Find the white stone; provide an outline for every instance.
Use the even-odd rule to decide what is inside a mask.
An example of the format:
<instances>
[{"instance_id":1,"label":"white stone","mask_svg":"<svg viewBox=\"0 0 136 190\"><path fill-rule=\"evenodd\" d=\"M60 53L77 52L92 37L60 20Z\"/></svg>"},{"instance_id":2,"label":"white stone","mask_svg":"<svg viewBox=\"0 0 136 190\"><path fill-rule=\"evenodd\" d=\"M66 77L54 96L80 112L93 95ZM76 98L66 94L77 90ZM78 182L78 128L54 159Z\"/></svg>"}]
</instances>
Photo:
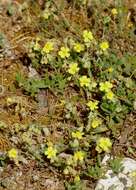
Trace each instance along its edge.
<instances>
[{"instance_id":1,"label":"white stone","mask_svg":"<svg viewBox=\"0 0 136 190\"><path fill-rule=\"evenodd\" d=\"M113 173L113 171L109 169L106 173L103 179L100 179L97 184L95 190L108 190L112 189L117 190L126 190L132 187L134 182L133 181L130 176L130 174L134 171L136 171L136 161L130 158L125 158L122 160L122 164L123 168L121 172L117 174ZM105 166L107 162L111 159L109 155L106 155L103 160L102 163L103 166Z\"/></svg>"},{"instance_id":2,"label":"white stone","mask_svg":"<svg viewBox=\"0 0 136 190\"><path fill-rule=\"evenodd\" d=\"M117 176L113 177L112 177L104 179L100 179L96 188L94 189L97 190L109 190L109 188L114 188L114 190L124 190L124 186L123 183L121 183Z\"/></svg>"},{"instance_id":3,"label":"white stone","mask_svg":"<svg viewBox=\"0 0 136 190\"><path fill-rule=\"evenodd\" d=\"M122 173L126 174L129 173L130 173L136 170L136 161L130 158L124 158L122 162L124 168Z\"/></svg>"},{"instance_id":4,"label":"white stone","mask_svg":"<svg viewBox=\"0 0 136 190\"><path fill-rule=\"evenodd\" d=\"M125 181L126 182L125 187L131 187L133 184L131 179L129 178L128 177L128 176L122 173L120 173L119 172L118 177L120 180L121 182L121 179Z\"/></svg>"},{"instance_id":5,"label":"white stone","mask_svg":"<svg viewBox=\"0 0 136 190\"><path fill-rule=\"evenodd\" d=\"M108 160L110 160L111 156L108 154L106 154L102 161L102 165L107 165Z\"/></svg>"},{"instance_id":6,"label":"white stone","mask_svg":"<svg viewBox=\"0 0 136 190\"><path fill-rule=\"evenodd\" d=\"M29 70L28 77L30 78L34 78L39 79L40 78L38 72L35 70L37 69L35 69L31 66L29 66Z\"/></svg>"}]
</instances>

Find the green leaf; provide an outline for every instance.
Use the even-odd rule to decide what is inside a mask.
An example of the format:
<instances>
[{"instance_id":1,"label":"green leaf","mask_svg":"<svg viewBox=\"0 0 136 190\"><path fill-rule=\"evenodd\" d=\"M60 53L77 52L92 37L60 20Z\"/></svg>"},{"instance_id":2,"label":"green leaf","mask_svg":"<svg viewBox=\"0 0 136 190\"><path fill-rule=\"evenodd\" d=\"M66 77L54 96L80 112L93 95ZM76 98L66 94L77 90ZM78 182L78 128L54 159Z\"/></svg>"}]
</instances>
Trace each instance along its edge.
<instances>
[{"instance_id":1,"label":"green leaf","mask_svg":"<svg viewBox=\"0 0 136 190\"><path fill-rule=\"evenodd\" d=\"M117 174L123 170L122 159L120 158L116 158L114 159L109 161L110 166L113 172Z\"/></svg>"},{"instance_id":2,"label":"green leaf","mask_svg":"<svg viewBox=\"0 0 136 190\"><path fill-rule=\"evenodd\" d=\"M104 169L101 167L97 165L99 164L97 164L94 166L89 167L87 173L86 174L91 177L95 179L100 179L104 174Z\"/></svg>"},{"instance_id":3,"label":"green leaf","mask_svg":"<svg viewBox=\"0 0 136 190\"><path fill-rule=\"evenodd\" d=\"M102 110L108 114L110 114L114 112L115 111L117 107L116 103L110 102L112 103L108 102L103 102L100 106Z\"/></svg>"}]
</instances>

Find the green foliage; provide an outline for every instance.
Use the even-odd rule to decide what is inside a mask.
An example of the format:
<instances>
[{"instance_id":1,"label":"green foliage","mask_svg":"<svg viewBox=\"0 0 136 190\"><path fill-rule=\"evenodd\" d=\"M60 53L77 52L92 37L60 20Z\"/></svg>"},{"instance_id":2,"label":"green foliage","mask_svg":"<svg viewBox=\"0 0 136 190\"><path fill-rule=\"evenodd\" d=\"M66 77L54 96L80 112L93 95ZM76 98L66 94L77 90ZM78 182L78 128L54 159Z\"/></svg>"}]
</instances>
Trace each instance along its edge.
<instances>
[{"instance_id":1,"label":"green foliage","mask_svg":"<svg viewBox=\"0 0 136 190\"><path fill-rule=\"evenodd\" d=\"M88 173L86 174L92 178L96 179L100 179L104 174L104 169L100 166L98 164L94 164L96 165L88 168Z\"/></svg>"},{"instance_id":2,"label":"green foliage","mask_svg":"<svg viewBox=\"0 0 136 190\"><path fill-rule=\"evenodd\" d=\"M13 16L13 15L15 12L15 7L12 3L8 5L7 9L7 13L9 16Z\"/></svg>"},{"instance_id":3,"label":"green foliage","mask_svg":"<svg viewBox=\"0 0 136 190\"><path fill-rule=\"evenodd\" d=\"M16 80L19 86L24 88L25 91L29 93L33 96L39 91L39 89L47 88L48 86L45 82L45 80L41 79L35 79L33 78L29 79L25 79L22 75L18 73L16 76Z\"/></svg>"},{"instance_id":4,"label":"green foliage","mask_svg":"<svg viewBox=\"0 0 136 190\"><path fill-rule=\"evenodd\" d=\"M110 160L109 164L113 172L117 174L123 170L122 161L122 159L120 158L116 158L112 160Z\"/></svg>"},{"instance_id":5,"label":"green foliage","mask_svg":"<svg viewBox=\"0 0 136 190\"><path fill-rule=\"evenodd\" d=\"M0 155L0 167L4 167L6 163L6 155L2 155L1 157Z\"/></svg>"},{"instance_id":6,"label":"green foliage","mask_svg":"<svg viewBox=\"0 0 136 190\"><path fill-rule=\"evenodd\" d=\"M48 88L52 90L55 90L60 93L63 93L63 91L66 86L66 80L63 75L64 74L58 73L57 73L53 75L50 76L46 75L45 78L41 79L30 78L28 79L24 78L21 74L18 73L16 76L16 80L19 86L20 86L21 88L22 86L25 91L33 96L41 89L46 89Z\"/></svg>"}]
</instances>

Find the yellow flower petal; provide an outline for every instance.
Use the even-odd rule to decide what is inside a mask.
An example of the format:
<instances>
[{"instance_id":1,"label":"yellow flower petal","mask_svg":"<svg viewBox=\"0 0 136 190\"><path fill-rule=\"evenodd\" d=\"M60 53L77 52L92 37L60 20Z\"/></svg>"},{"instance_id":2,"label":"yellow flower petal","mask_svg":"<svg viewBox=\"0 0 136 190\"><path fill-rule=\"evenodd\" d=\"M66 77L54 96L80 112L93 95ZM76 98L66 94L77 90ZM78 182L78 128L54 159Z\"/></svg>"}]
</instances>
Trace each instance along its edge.
<instances>
[{"instance_id":1,"label":"yellow flower petal","mask_svg":"<svg viewBox=\"0 0 136 190\"><path fill-rule=\"evenodd\" d=\"M108 67L108 72L111 73L113 72L113 68L111 66L109 69Z\"/></svg>"},{"instance_id":2,"label":"yellow flower petal","mask_svg":"<svg viewBox=\"0 0 136 190\"><path fill-rule=\"evenodd\" d=\"M100 48L102 51L106 51L109 47L109 43L107 41L103 41L105 42L100 43Z\"/></svg>"},{"instance_id":3,"label":"yellow flower petal","mask_svg":"<svg viewBox=\"0 0 136 190\"><path fill-rule=\"evenodd\" d=\"M111 11L111 12L113 15L117 15L118 13L117 9L115 8L114 7Z\"/></svg>"},{"instance_id":4,"label":"yellow flower petal","mask_svg":"<svg viewBox=\"0 0 136 190\"><path fill-rule=\"evenodd\" d=\"M78 73L79 70L78 65L77 63L73 63L71 64L70 65L68 70L68 74L69 73L73 75L77 73Z\"/></svg>"},{"instance_id":5,"label":"yellow flower petal","mask_svg":"<svg viewBox=\"0 0 136 190\"><path fill-rule=\"evenodd\" d=\"M94 38L92 32L87 30L84 30L83 33L84 42L89 42L93 40Z\"/></svg>"},{"instance_id":6,"label":"yellow flower petal","mask_svg":"<svg viewBox=\"0 0 136 190\"><path fill-rule=\"evenodd\" d=\"M44 53L49 53L54 49L53 44L54 46L53 42L47 42L43 48L42 51Z\"/></svg>"},{"instance_id":7,"label":"yellow flower petal","mask_svg":"<svg viewBox=\"0 0 136 190\"><path fill-rule=\"evenodd\" d=\"M48 150L45 150L44 154L48 156L47 157L48 159L52 159L56 158L57 150L51 146L50 146L46 149Z\"/></svg>"},{"instance_id":8,"label":"yellow flower petal","mask_svg":"<svg viewBox=\"0 0 136 190\"><path fill-rule=\"evenodd\" d=\"M109 138L102 137L98 140L96 149L99 153L100 152L104 151L108 153L108 151L109 153L112 146L112 144Z\"/></svg>"},{"instance_id":9,"label":"yellow flower petal","mask_svg":"<svg viewBox=\"0 0 136 190\"><path fill-rule=\"evenodd\" d=\"M102 124L102 120L99 118L95 118L93 119L91 124L92 128L96 128L100 125Z\"/></svg>"},{"instance_id":10,"label":"yellow flower petal","mask_svg":"<svg viewBox=\"0 0 136 190\"><path fill-rule=\"evenodd\" d=\"M74 46L74 50L79 53L82 51L84 51L84 45L79 43L75 43Z\"/></svg>"},{"instance_id":11,"label":"yellow flower petal","mask_svg":"<svg viewBox=\"0 0 136 190\"><path fill-rule=\"evenodd\" d=\"M80 83L81 87L86 86L84 87L89 87L91 81L90 78L87 77L87 76L83 76L79 78Z\"/></svg>"},{"instance_id":12,"label":"yellow flower petal","mask_svg":"<svg viewBox=\"0 0 136 190\"><path fill-rule=\"evenodd\" d=\"M69 51L70 53L70 49L66 47L61 47L60 51L58 53L61 58L68 58L70 55Z\"/></svg>"},{"instance_id":13,"label":"yellow flower petal","mask_svg":"<svg viewBox=\"0 0 136 190\"><path fill-rule=\"evenodd\" d=\"M106 92L110 91L113 86L112 83L111 83L108 81L104 82L100 82L100 91L102 91Z\"/></svg>"},{"instance_id":14,"label":"yellow flower petal","mask_svg":"<svg viewBox=\"0 0 136 190\"><path fill-rule=\"evenodd\" d=\"M111 91L109 91L105 94L105 98L110 99L108 100L113 100L114 98L114 93Z\"/></svg>"},{"instance_id":15,"label":"yellow flower petal","mask_svg":"<svg viewBox=\"0 0 136 190\"><path fill-rule=\"evenodd\" d=\"M77 161L75 162L80 161L82 162L85 156L84 152L82 151L78 151L74 153L74 158L73 156L74 161Z\"/></svg>"},{"instance_id":16,"label":"yellow flower petal","mask_svg":"<svg viewBox=\"0 0 136 190\"><path fill-rule=\"evenodd\" d=\"M44 10L42 16L43 18L47 20L51 14L49 11L50 10Z\"/></svg>"},{"instance_id":17,"label":"yellow flower petal","mask_svg":"<svg viewBox=\"0 0 136 190\"><path fill-rule=\"evenodd\" d=\"M75 131L77 132L72 132L72 137L75 138L80 139L78 140L82 139L82 137L84 133L79 131Z\"/></svg>"},{"instance_id":18,"label":"yellow flower petal","mask_svg":"<svg viewBox=\"0 0 136 190\"><path fill-rule=\"evenodd\" d=\"M14 148L12 148L12 149L8 151L8 154L9 158L15 159L15 157L16 159L18 155L18 151Z\"/></svg>"},{"instance_id":19,"label":"yellow flower petal","mask_svg":"<svg viewBox=\"0 0 136 190\"><path fill-rule=\"evenodd\" d=\"M87 104L87 105L90 109L91 111L95 111L93 110L98 109L98 101L89 101Z\"/></svg>"}]
</instances>

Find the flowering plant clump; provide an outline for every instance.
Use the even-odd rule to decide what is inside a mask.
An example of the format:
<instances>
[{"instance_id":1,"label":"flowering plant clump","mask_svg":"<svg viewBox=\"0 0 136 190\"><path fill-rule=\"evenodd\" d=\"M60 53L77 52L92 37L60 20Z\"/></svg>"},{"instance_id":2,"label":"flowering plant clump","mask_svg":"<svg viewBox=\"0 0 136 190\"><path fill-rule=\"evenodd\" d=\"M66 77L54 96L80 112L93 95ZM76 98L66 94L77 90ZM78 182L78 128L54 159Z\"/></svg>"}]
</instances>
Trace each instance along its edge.
<instances>
[{"instance_id":1,"label":"flowering plant clump","mask_svg":"<svg viewBox=\"0 0 136 190\"><path fill-rule=\"evenodd\" d=\"M18 143L20 147L25 147L25 149L35 160L41 164L47 162L52 170L61 175L61 170L64 175L60 176L67 182L66 189L86 189L82 180L90 178L99 179L102 175L101 161L105 154L112 152L112 145L114 149L118 137L122 138L122 128L128 115L136 111L136 97L135 93L136 85L135 81L136 75L135 69L136 58L134 49L135 39L134 40L135 25L125 6L121 7L121 3L114 8L110 8L114 5L109 6L110 2L106 0L107 3L101 5L96 1L91 4L92 10L88 9L88 1L76 0L73 7L71 1L59 6L59 1L49 1L42 7L42 13L37 16L38 21L35 20L35 26L41 26L36 30L32 36L38 31L36 36L29 45L27 55L23 61L28 67L28 78L27 73L22 71L16 75L17 88L21 87L21 92L25 93L24 100L17 101L18 97L9 96L5 101L5 107L10 114L10 110L24 123L30 115L37 118L37 122L34 126L22 128L16 124L15 133L11 130L15 136L22 136L19 138L10 140ZM19 158L17 150L13 148L7 154L12 162ZM28 106L30 102L26 100L30 94L34 106ZM129 144L133 144L133 138L130 133ZM127 151L134 155L133 148ZM41 9L38 9L38 14Z\"/></svg>"}]
</instances>

